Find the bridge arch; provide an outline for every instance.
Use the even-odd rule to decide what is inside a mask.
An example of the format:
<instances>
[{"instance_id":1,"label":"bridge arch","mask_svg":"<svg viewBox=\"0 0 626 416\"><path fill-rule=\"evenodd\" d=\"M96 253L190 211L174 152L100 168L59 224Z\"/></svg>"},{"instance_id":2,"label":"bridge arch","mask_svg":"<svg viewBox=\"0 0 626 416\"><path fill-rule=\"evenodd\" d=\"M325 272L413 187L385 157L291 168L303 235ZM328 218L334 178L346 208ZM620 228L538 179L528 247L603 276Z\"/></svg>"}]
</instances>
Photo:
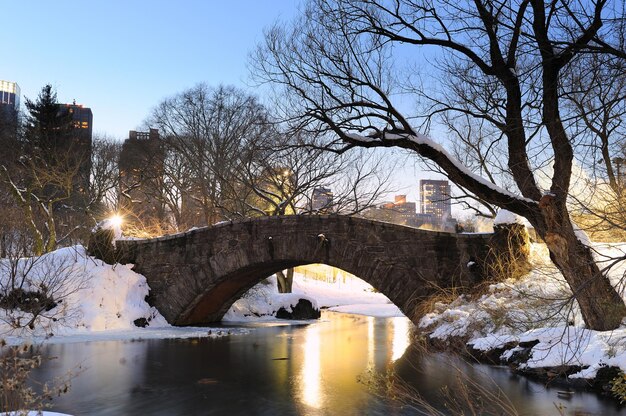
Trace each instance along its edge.
<instances>
[{"instance_id":1,"label":"bridge arch","mask_svg":"<svg viewBox=\"0 0 626 416\"><path fill-rule=\"evenodd\" d=\"M364 280L386 296L411 319L416 303L433 293L438 288L472 284L474 278L466 266L470 260L484 257L490 235L434 232L352 217L334 216L295 216L265 217L225 223L180 234L145 240L123 240L117 242L118 255L122 263L134 263L133 269L146 277L151 290L149 300L172 325L201 325L219 321L234 302L249 289L268 276L286 268L316 263L323 263L346 271Z\"/></svg>"}]
</instances>

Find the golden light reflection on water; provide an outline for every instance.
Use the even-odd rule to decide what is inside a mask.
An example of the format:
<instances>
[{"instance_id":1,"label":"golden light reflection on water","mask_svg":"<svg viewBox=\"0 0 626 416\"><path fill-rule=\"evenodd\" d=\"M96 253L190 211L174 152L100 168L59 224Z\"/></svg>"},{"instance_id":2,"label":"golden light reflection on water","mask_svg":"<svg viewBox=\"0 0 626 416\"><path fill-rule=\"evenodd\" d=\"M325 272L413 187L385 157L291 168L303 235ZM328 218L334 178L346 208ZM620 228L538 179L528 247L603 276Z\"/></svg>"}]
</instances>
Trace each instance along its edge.
<instances>
[{"instance_id":1,"label":"golden light reflection on water","mask_svg":"<svg viewBox=\"0 0 626 416\"><path fill-rule=\"evenodd\" d=\"M320 327L316 325L311 325L306 330L303 347L303 363L300 376L301 397L304 404L318 409L322 407L321 381L321 350Z\"/></svg>"},{"instance_id":2,"label":"golden light reflection on water","mask_svg":"<svg viewBox=\"0 0 626 416\"><path fill-rule=\"evenodd\" d=\"M395 318L382 320L372 317L349 315L338 318L334 318L311 325L293 339L298 347L298 355L294 362L298 367L293 386L295 395L299 403L303 406L300 411L308 415L337 414L350 414L350 409L360 406L363 402L371 399L371 394L356 379L373 371L381 371L402 356L410 343L410 321L406 318Z\"/></svg>"},{"instance_id":3,"label":"golden light reflection on water","mask_svg":"<svg viewBox=\"0 0 626 416\"><path fill-rule=\"evenodd\" d=\"M407 318L403 317L391 318L393 331L392 348L392 356L391 360L394 362L403 356L404 353L410 344L410 322Z\"/></svg>"},{"instance_id":4,"label":"golden light reflection on water","mask_svg":"<svg viewBox=\"0 0 626 416\"><path fill-rule=\"evenodd\" d=\"M369 369L374 368L375 364L375 324L374 317L367 317L367 328L368 326L367 343L368 347L367 354L368 352L367 365Z\"/></svg>"}]
</instances>

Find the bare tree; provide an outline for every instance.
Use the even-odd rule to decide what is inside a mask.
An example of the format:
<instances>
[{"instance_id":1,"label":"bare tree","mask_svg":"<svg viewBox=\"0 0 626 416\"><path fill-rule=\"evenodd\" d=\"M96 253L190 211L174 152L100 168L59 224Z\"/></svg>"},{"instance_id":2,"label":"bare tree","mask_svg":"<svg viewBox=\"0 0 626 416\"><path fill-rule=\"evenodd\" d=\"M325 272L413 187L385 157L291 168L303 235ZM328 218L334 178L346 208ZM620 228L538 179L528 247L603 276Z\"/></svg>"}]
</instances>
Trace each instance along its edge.
<instances>
[{"instance_id":1,"label":"bare tree","mask_svg":"<svg viewBox=\"0 0 626 416\"><path fill-rule=\"evenodd\" d=\"M277 132L258 140L244 150L241 168L235 175L231 194L233 199L231 206L239 208L228 214L238 216L312 214L317 213L312 204L312 197L316 188L325 187L332 187L332 199L324 208L324 213L356 214L371 206L384 194L390 191L388 178L395 165L391 163L385 163L378 157L367 151L358 151L351 154L339 154L327 152L323 149L310 145L315 139L304 140L301 133L292 135Z\"/></svg>"},{"instance_id":2,"label":"bare tree","mask_svg":"<svg viewBox=\"0 0 626 416\"><path fill-rule=\"evenodd\" d=\"M611 188L617 193L622 192L617 172L622 166L615 166L615 159L619 157L626 132L624 121L626 114L626 63L621 59L611 56L593 54L579 56L573 69L567 72L563 81L566 87L563 100L569 113L566 119L571 125L572 137L579 142L584 151L579 154L580 163L594 173L598 172L603 177L607 178Z\"/></svg>"},{"instance_id":3,"label":"bare tree","mask_svg":"<svg viewBox=\"0 0 626 416\"><path fill-rule=\"evenodd\" d=\"M0 166L0 176L11 194L16 204L21 210L25 222L29 227L34 242L33 246L34 254L39 255L53 250L61 239L57 234L57 213L54 208L71 197L74 186L74 178L78 173L78 166L68 161L62 162L59 157L54 168L46 164L41 165L31 158L24 158L10 171L8 167L4 165Z\"/></svg>"},{"instance_id":4,"label":"bare tree","mask_svg":"<svg viewBox=\"0 0 626 416\"><path fill-rule=\"evenodd\" d=\"M564 89L563 98L565 110L564 120L580 150L575 156L578 163L585 171L579 179L578 191L570 196L570 205L578 224L596 239L612 241L621 241L626 235L626 202L624 192L624 152L626 128L623 121L626 114L626 74L623 60L609 55L592 54L579 56L577 64L563 77Z\"/></svg>"},{"instance_id":5,"label":"bare tree","mask_svg":"<svg viewBox=\"0 0 626 416\"><path fill-rule=\"evenodd\" d=\"M202 84L163 101L154 110L146 123L157 128L165 138L170 151L183 158L189 171L188 181L183 182L175 179L182 188L181 203L181 223L188 225L206 225L224 219L221 208L224 204L225 193L235 174L241 166L241 152L251 142L263 136L271 127L265 110L255 97L233 87L220 86L214 89ZM190 223L185 216L195 217L191 211L198 211L197 218L190 218Z\"/></svg>"},{"instance_id":6,"label":"bare tree","mask_svg":"<svg viewBox=\"0 0 626 416\"><path fill-rule=\"evenodd\" d=\"M453 182L490 204L510 210L528 219L546 243L552 259L564 276L580 306L584 321L591 329L608 330L618 327L626 313L624 302L595 262L591 251L572 223L567 203L576 143L562 118L562 75L580 62L576 58L591 52L626 60L622 31L615 29L625 25L623 16L605 1L545 3L540 0L459 2L451 1L390 0L385 1L311 0L305 10L304 16L288 28L277 26L267 32L264 45L259 48L253 60L260 78L284 87L286 121L314 130L334 133L336 139L327 146L338 153L354 147L401 147L415 152L439 166ZM501 132L506 142L506 165L517 189L498 186L474 173L435 142L422 134L402 103L403 93L415 90L399 84L400 76L391 70L394 53L418 54L422 47L433 47L440 55L433 69L443 82L437 83L441 93L433 92L430 111L422 115L429 122L439 113L461 113L486 122ZM539 166L545 165L548 159L553 163L553 173L549 179L549 189L542 189L536 175Z\"/></svg>"},{"instance_id":7,"label":"bare tree","mask_svg":"<svg viewBox=\"0 0 626 416\"><path fill-rule=\"evenodd\" d=\"M118 197L117 193L119 182L119 171L118 169L121 146L119 142L106 136L102 137L97 136L93 138L92 147L92 156L89 195L88 202L86 208L92 219L97 219L106 212L111 210L117 205Z\"/></svg>"}]
</instances>

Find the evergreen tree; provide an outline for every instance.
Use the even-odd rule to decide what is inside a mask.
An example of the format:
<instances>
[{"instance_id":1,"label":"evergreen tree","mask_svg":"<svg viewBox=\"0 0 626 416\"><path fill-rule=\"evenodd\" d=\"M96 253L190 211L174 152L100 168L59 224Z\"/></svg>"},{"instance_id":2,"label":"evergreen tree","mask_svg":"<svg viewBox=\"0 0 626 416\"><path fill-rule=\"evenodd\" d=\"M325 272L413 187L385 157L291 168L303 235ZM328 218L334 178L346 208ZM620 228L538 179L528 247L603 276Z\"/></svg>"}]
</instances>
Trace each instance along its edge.
<instances>
[{"instance_id":1,"label":"evergreen tree","mask_svg":"<svg viewBox=\"0 0 626 416\"><path fill-rule=\"evenodd\" d=\"M25 142L25 153L30 156L39 159L38 162L46 162L46 165L56 165L67 147L72 126L72 115L68 112L61 112L57 100L57 96L51 85L47 84L41 90L37 98L34 102L27 98L25 104L28 111L24 140Z\"/></svg>"}]
</instances>

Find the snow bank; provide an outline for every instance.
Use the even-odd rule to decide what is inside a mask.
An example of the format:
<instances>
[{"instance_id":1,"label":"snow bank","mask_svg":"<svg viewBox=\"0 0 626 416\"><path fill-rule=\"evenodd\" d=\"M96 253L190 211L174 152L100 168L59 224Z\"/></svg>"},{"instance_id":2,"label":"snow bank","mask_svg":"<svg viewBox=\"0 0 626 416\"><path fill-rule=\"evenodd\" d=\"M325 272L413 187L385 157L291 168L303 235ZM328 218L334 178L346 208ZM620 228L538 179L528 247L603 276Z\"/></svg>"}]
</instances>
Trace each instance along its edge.
<instances>
[{"instance_id":1,"label":"snow bank","mask_svg":"<svg viewBox=\"0 0 626 416\"><path fill-rule=\"evenodd\" d=\"M17 273L12 274L22 281L24 290L36 290L45 284L57 304L53 309L44 312L36 318L32 329L24 325L33 317L30 313L0 309L0 336L12 343L18 343L26 339L46 340L46 342L65 342L86 341L92 339L104 340L115 339L186 337L193 336L221 336L218 330L212 331L208 328L172 328L160 313L145 301L149 291L145 277L132 271L132 265L110 265L87 255L85 248L80 245L54 251L38 258L19 259ZM0 284L7 288L11 274L11 261L4 259L0 261ZM148 324L148 328L138 328L133 321L144 317Z\"/></svg>"},{"instance_id":2,"label":"snow bank","mask_svg":"<svg viewBox=\"0 0 626 416\"><path fill-rule=\"evenodd\" d=\"M19 279L24 279L27 290L35 289L42 285L46 285L57 303L56 307L40 315L36 320L33 330L26 328L16 330L11 327L16 315L22 323L31 314L0 309L0 333L24 336L33 336L60 335L81 332L94 332L112 330L135 329L134 321L140 318L145 318L151 326L168 326L166 321L155 308L149 306L144 300L149 291L145 278L131 270L132 265L110 265L87 255L85 248L81 245L57 250L37 258L20 259ZM2 281L5 286L9 277L7 267L2 267Z\"/></svg>"},{"instance_id":3,"label":"snow bank","mask_svg":"<svg viewBox=\"0 0 626 416\"><path fill-rule=\"evenodd\" d=\"M293 293L289 295L276 293L276 280L274 276L270 277L265 284L259 284L252 289L239 300L235 302L226 314L223 320L230 322L258 320L260 316L264 320L274 320L273 316L280 307L295 305L300 298L308 299L314 301L313 305L320 308L328 308L333 311L380 317L400 317L405 315L382 294L375 292L372 286L359 279L347 279L346 282L329 283L305 277L295 272L294 276Z\"/></svg>"},{"instance_id":4,"label":"snow bank","mask_svg":"<svg viewBox=\"0 0 626 416\"><path fill-rule=\"evenodd\" d=\"M510 341L520 342L539 341L532 349L532 355L528 362L519 366L523 368L530 368L553 367L565 365L585 367L581 372L568 376L572 378L593 378L602 366L616 366L626 371L626 329L620 329L610 332L600 332L588 330L580 327L565 326L563 327L540 328L517 335L499 336L492 334L485 337L475 339L469 342L475 349L485 351L503 346Z\"/></svg>"},{"instance_id":5,"label":"snow bank","mask_svg":"<svg viewBox=\"0 0 626 416\"><path fill-rule=\"evenodd\" d=\"M510 342L540 341L532 349L532 356L524 366L530 368L547 367L565 365L577 365L586 369L569 377L576 378L593 378L601 366L617 366L626 372L626 326L610 332L599 332L585 329L577 303L569 304L564 307L564 302L571 294L570 289L557 269L550 263L548 253L544 245L533 243L531 253L533 270L521 280L509 280L489 286L487 293L475 299L462 296L447 304L437 303L433 312L424 316L419 323L419 327L430 332L430 337L444 342L451 337L463 337L477 350L485 351L501 347ZM593 244L599 262L607 264L626 251L626 244L609 245ZM619 267L613 268L609 276L616 288L626 268L622 261Z\"/></svg>"}]
</instances>

